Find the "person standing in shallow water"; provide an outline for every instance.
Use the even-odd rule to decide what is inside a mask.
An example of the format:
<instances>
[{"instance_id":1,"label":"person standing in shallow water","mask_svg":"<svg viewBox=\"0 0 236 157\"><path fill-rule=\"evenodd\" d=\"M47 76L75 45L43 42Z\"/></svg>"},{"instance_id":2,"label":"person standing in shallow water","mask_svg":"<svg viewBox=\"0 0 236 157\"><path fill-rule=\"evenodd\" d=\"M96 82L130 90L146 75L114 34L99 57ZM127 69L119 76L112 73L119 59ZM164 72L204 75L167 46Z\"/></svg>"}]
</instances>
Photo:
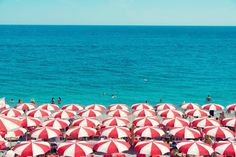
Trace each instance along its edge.
<instances>
[{"instance_id":1,"label":"person standing in shallow water","mask_svg":"<svg viewBox=\"0 0 236 157\"><path fill-rule=\"evenodd\" d=\"M206 99L206 100L209 104L211 101L211 96L209 94Z\"/></svg>"},{"instance_id":2,"label":"person standing in shallow water","mask_svg":"<svg viewBox=\"0 0 236 157\"><path fill-rule=\"evenodd\" d=\"M58 97L58 104L61 104L61 99L62 98Z\"/></svg>"},{"instance_id":3,"label":"person standing in shallow water","mask_svg":"<svg viewBox=\"0 0 236 157\"><path fill-rule=\"evenodd\" d=\"M51 100L51 104L55 104L55 99L53 97Z\"/></svg>"}]
</instances>

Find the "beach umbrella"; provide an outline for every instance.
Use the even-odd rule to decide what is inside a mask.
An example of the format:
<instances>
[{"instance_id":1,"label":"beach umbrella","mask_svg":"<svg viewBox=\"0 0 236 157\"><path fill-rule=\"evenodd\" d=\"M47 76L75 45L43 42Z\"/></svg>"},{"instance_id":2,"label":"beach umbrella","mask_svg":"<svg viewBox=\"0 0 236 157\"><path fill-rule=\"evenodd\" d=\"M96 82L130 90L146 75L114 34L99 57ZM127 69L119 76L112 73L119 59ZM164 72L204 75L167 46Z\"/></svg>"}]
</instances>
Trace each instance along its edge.
<instances>
[{"instance_id":1,"label":"beach umbrella","mask_svg":"<svg viewBox=\"0 0 236 157\"><path fill-rule=\"evenodd\" d=\"M129 150L130 146L130 144L124 140L122 139L104 139L100 141L95 144L93 148L95 150L98 152L101 152L110 154L117 153L121 153L121 152Z\"/></svg>"},{"instance_id":2,"label":"beach umbrella","mask_svg":"<svg viewBox=\"0 0 236 157\"><path fill-rule=\"evenodd\" d=\"M18 109L12 108L11 109L7 109L2 111L1 114L2 114L9 117L18 117L23 115L25 113L23 111Z\"/></svg>"},{"instance_id":3,"label":"beach umbrella","mask_svg":"<svg viewBox=\"0 0 236 157\"><path fill-rule=\"evenodd\" d=\"M98 110L88 109L89 110L85 109L87 110L83 110L77 115L84 117L97 117L102 115L102 112Z\"/></svg>"},{"instance_id":4,"label":"beach umbrella","mask_svg":"<svg viewBox=\"0 0 236 157\"><path fill-rule=\"evenodd\" d=\"M4 104L4 105L0 107L0 110L5 110L10 108L10 105L6 104Z\"/></svg>"},{"instance_id":5,"label":"beach umbrella","mask_svg":"<svg viewBox=\"0 0 236 157\"><path fill-rule=\"evenodd\" d=\"M170 130L170 134L174 136L175 137L177 137L187 139L194 139L202 137L201 133L197 130L192 128L186 127L176 127L178 128L174 128Z\"/></svg>"},{"instance_id":6,"label":"beach umbrella","mask_svg":"<svg viewBox=\"0 0 236 157\"><path fill-rule=\"evenodd\" d=\"M67 141L62 143L58 145L57 152L58 150L59 155L64 156L73 157L77 157L86 156L92 153L93 152L92 145L87 142L83 141L78 141L72 140L74 141Z\"/></svg>"},{"instance_id":7,"label":"beach umbrella","mask_svg":"<svg viewBox=\"0 0 236 157\"><path fill-rule=\"evenodd\" d=\"M226 109L229 111L236 111L236 104L231 104L227 106Z\"/></svg>"},{"instance_id":8,"label":"beach umbrella","mask_svg":"<svg viewBox=\"0 0 236 157\"><path fill-rule=\"evenodd\" d=\"M167 103L159 103L161 104L156 104L154 108L156 108L156 110L163 110L170 109L175 110L176 108L173 104Z\"/></svg>"},{"instance_id":9,"label":"beach umbrella","mask_svg":"<svg viewBox=\"0 0 236 157\"><path fill-rule=\"evenodd\" d=\"M184 110L192 109L196 109L200 110L201 108L201 106L199 104L195 103L184 103L179 106Z\"/></svg>"},{"instance_id":10,"label":"beach umbrella","mask_svg":"<svg viewBox=\"0 0 236 157\"><path fill-rule=\"evenodd\" d=\"M167 110L160 111L159 110L158 115L162 117L169 118L182 117L183 113L180 111L176 110L166 109Z\"/></svg>"},{"instance_id":11,"label":"beach umbrella","mask_svg":"<svg viewBox=\"0 0 236 157\"><path fill-rule=\"evenodd\" d=\"M196 127L205 128L207 126L220 126L220 125L219 121L218 121L213 118L195 118L192 122L192 126Z\"/></svg>"},{"instance_id":12,"label":"beach umbrella","mask_svg":"<svg viewBox=\"0 0 236 157\"><path fill-rule=\"evenodd\" d=\"M58 129L63 129L69 126L70 124L71 123L67 120L58 118L53 118L55 119L50 119L42 123L43 126L52 127Z\"/></svg>"},{"instance_id":13,"label":"beach umbrella","mask_svg":"<svg viewBox=\"0 0 236 157\"><path fill-rule=\"evenodd\" d=\"M145 117L156 116L156 112L154 110L146 109L140 109L142 110L137 110L133 111L133 115L139 117Z\"/></svg>"},{"instance_id":14,"label":"beach umbrella","mask_svg":"<svg viewBox=\"0 0 236 157\"><path fill-rule=\"evenodd\" d=\"M4 149L9 146L9 144L6 140L1 137L0 138L0 150Z\"/></svg>"},{"instance_id":15,"label":"beach umbrella","mask_svg":"<svg viewBox=\"0 0 236 157\"><path fill-rule=\"evenodd\" d=\"M105 119L102 121L102 124L105 126L127 126L130 122L128 118L122 117L109 117Z\"/></svg>"},{"instance_id":16,"label":"beach umbrella","mask_svg":"<svg viewBox=\"0 0 236 157\"><path fill-rule=\"evenodd\" d=\"M170 152L170 145L166 143L165 143L162 141L151 140L147 140L145 141L141 141L136 144L134 148L135 151L141 154L147 154L151 156L158 155L164 155Z\"/></svg>"},{"instance_id":17,"label":"beach umbrella","mask_svg":"<svg viewBox=\"0 0 236 157\"><path fill-rule=\"evenodd\" d=\"M206 104L202 106L203 109L208 110L223 110L224 108L222 105L213 103L208 103L210 104Z\"/></svg>"},{"instance_id":18,"label":"beach umbrella","mask_svg":"<svg viewBox=\"0 0 236 157\"><path fill-rule=\"evenodd\" d=\"M134 110L138 110L145 109L153 109L153 108L150 104L146 103L136 103L138 104L134 104L130 107Z\"/></svg>"},{"instance_id":19,"label":"beach umbrella","mask_svg":"<svg viewBox=\"0 0 236 157\"><path fill-rule=\"evenodd\" d=\"M59 106L54 104L40 104L42 105L38 106L38 109L41 109L50 111L54 111L59 110Z\"/></svg>"},{"instance_id":20,"label":"beach umbrella","mask_svg":"<svg viewBox=\"0 0 236 157\"><path fill-rule=\"evenodd\" d=\"M41 123L41 122L38 118L28 117L24 117L22 120L22 125L20 126L25 127L35 127L40 125Z\"/></svg>"},{"instance_id":21,"label":"beach umbrella","mask_svg":"<svg viewBox=\"0 0 236 157\"><path fill-rule=\"evenodd\" d=\"M43 109L33 109L35 110L31 110L27 112L27 116L38 118L47 117L51 115L51 112Z\"/></svg>"},{"instance_id":22,"label":"beach umbrella","mask_svg":"<svg viewBox=\"0 0 236 157\"><path fill-rule=\"evenodd\" d=\"M78 104L66 104L68 105L64 105L62 108L62 110L66 110L75 111L83 110L84 108L84 107Z\"/></svg>"},{"instance_id":23,"label":"beach umbrella","mask_svg":"<svg viewBox=\"0 0 236 157\"><path fill-rule=\"evenodd\" d=\"M222 155L233 157L235 157L236 155L236 142L234 141L219 141L213 144L213 148L215 151L216 152Z\"/></svg>"},{"instance_id":24,"label":"beach umbrella","mask_svg":"<svg viewBox=\"0 0 236 157\"><path fill-rule=\"evenodd\" d=\"M222 120L222 123L224 126L236 128L236 118L226 118Z\"/></svg>"},{"instance_id":25,"label":"beach umbrella","mask_svg":"<svg viewBox=\"0 0 236 157\"><path fill-rule=\"evenodd\" d=\"M130 128L125 127L115 126L108 126L106 127L101 130L101 135L104 136L111 138L118 138L129 137L127 136L131 135L131 133L129 129Z\"/></svg>"},{"instance_id":26,"label":"beach umbrella","mask_svg":"<svg viewBox=\"0 0 236 157\"><path fill-rule=\"evenodd\" d=\"M164 135L165 135L165 133L162 129L155 127L147 126L143 126L145 127L139 127L134 129L134 134L137 136L151 138L160 137Z\"/></svg>"},{"instance_id":27,"label":"beach umbrella","mask_svg":"<svg viewBox=\"0 0 236 157\"><path fill-rule=\"evenodd\" d=\"M13 130L18 128L21 127L22 123L21 120L18 119L13 117L9 117L2 115L0 115L0 132L5 132Z\"/></svg>"},{"instance_id":28,"label":"beach umbrella","mask_svg":"<svg viewBox=\"0 0 236 157\"><path fill-rule=\"evenodd\" d=\"M88 110L92 109L93 110L103 111L106 110L106 107L100 104L93 104L86 106L85 109Z\"/></svg>"},{"instance_id":29,"label":"beach umbrella","mask_svg":"<svg viewBox=\"0 0 236 157\"><path fill-rule=\"evenodd\" d=\"M19 137L24 135L27 131L25 128L20 127L20 128L10 131L9 131L3 136L6 138Z\"/></svg>"},{"instance_id":30,"label":"beach umbrella","mask_svg":"<svg viewBox=\"0 0 236 157\"><path fill-rule=\"evenodd\" d=\"M209 127L205 127L202 131L203 132L207 135L217 138L223 139L232 138L234 137L234 132L229 129L230 128L223 127L211 126L207 126Z\"/></svg>"},{"instance_id":31,"label":"beach umbrella","mask_svg":"<svg viewBox=\"0 0 236 157\"><path fill-rule=\"evenodd\" d=\"M32 137L38 139L49 139L61 136L62 134L62 132L58 129L56 129L52 127L39 127L30 132L31 136Z\"/></svg>"},{"instance_id":32,"label":"beach umbrella","mask_svg":"<svg viewBox=\"0 0 236 157\"><path fill-rule=\"evenodd\" d=\"M31 110L36 108L36 105L33 103L19 103L21 104L17 104L14 108L19 109L24 111Z\"/></svg>"},{"instance_id":33,"label":"beach umbrella","mask_svg":"<svg viewBox=\"0 0 236 157\"><path fill-rule=\"evenodd\" d=\"M108 106L108 110L117 110L115 109L127 110L128 112L129 108L126 104L110 104L112 105Z\"/></svg>"},{"instance_id":34,"label":"beach umbrella","mask_svg":"<svg viewBox=\"0 0 236 157\"><path fill-rule=\"evenodd\" d=\"M76 114L76 112L75 111L61 110L59 111L58 111L52 114L52 117L56 118L67 119L73 118Z\"/></svg>"},{"instance_id":35,"label":"beach umbrella","mask_svg":"<svg viewBox=\"0 0 236 157\"><path fill-rule=\"evenodd\" d=\"M177 117L175 118L167 118L162 121L162 125L166 126L167 127L180 127L189 126L189 121L186 119L181 118Z\"/></svg>"},{"instance_id":36,"label":"beach umbrella","mask_svg":"<svg viewBox=\"0 0 236 157\"><path fill-rule=\"evenodd\" d=\"M19 144L16 145L13 149L16 154L22 156L26 157L29 156L34 156L34 157L39 155L43 155L47 153L50 149L50 144L47 142L46 142L39 140L31 140L29 141L24 141Z\"/></svg>"},{"instance_id":37,"label":"beach umbrella","mask_svg":"<svg viewBox=\"0 0 236 157\"><path fill-rule=\"evenodd\" d=\"M80 118L73 121L72 126L80 126L91 127L95 127L99 125L100 123L96 118L92 117L88 118L90 117L82 117L84 118Z\"/></svg>"},{"instance_id":38,"label":"beach umbrella","mask_svg":"<svg viewBox=\"0 0 236 157\"><path fill-rule=\"evenodd\" d=\"M190 140L188 141L181 141L181 142L177 144L177 149L181 152L188 155L193 155L200 156L211 155L214 151L211 146L203 142L199 141L196 141Z\"/></svg>"},{"instance_id":39,"label":"beach umbrella","mask_svg":"<svg viewBox=\"0 0 236 157\"><path fill-rule=\"evenodd\" d=\"M108 115L114 117L126 117L130 115L130 113L126 110L117 109L115 110L111 110L106 113Z\"/></svg>"},{"instance_id":40,"label":"beach umbrella","mask_svg":"<svg viewBox=\"0 0 236 157\"><path fill-rule=\"evenodd\" d=\"M190 109L185 112L185 114L189 116L196 117L208 117L209 116L209 112L208 112L204 110L194 109Z\"/></svg>"},{"instance_id":41,"label":"beach umbrella","mask_svg":"<svg viewBox=\"0 0 236 157\"><path fill-rule=\"evenodd\" d=\"M8 150L5 155L7 157L15 157L16 155L16 153L12 150Z\"/></svg>"},{"instance_id":42,"label":"beach umbrella","mask_svg":"<svg viewBox=\"0 0 236 157\"><path fill-rule=\"evenodd\" d=\"M133 125L138 126L159 126L160 122L156 117L138 117L134 119L133 124Z\"/></svg>"},{"instance_id":43,"label":"beach umbrella","mask_svg":"<svg viewBox=\"0 0 236 157\"><path fill-rule=\"evenodd\" d=\"M93 128L88 127L84 127L74 126L76 127L69 128L66 132L66 136L68 137L75 138L90 137L96 135L97 130Z\"/></svg>"}]
</instances>

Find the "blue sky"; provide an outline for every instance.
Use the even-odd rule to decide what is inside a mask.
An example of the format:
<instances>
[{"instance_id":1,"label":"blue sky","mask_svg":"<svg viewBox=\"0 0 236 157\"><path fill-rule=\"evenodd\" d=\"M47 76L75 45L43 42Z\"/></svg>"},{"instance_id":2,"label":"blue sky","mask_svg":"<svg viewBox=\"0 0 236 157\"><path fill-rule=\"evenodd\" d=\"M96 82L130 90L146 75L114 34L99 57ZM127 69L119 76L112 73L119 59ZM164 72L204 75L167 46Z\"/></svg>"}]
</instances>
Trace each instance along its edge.
<instances>
[{"instance_id":1,"label":"blue sky","mask_svg":"<svg viewBox=\"0 0 236 157\"><path fill-rule=\"evenodd\" d=\"M93 25L168 25L236 25L236 0L0 0L0 24L60 24Z\"/></svg>"}]
</instances>

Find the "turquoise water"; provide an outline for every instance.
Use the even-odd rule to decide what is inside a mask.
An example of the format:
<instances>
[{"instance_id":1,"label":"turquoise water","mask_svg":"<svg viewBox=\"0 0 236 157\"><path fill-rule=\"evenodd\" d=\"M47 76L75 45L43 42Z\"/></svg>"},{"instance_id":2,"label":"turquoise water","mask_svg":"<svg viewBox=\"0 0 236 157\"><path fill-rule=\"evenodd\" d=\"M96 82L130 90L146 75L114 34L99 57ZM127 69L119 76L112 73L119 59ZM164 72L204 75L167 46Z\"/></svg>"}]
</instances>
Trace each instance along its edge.
<instances>
[{"instance_id":1,"label":"turquoise water","mask_svg":"<svg viewBox=\"0 0 236 157\"><path fill-rule=\"evenodd\" d=\"M29 102L31 98L35 99L37 103L48 103L53 96L56 100L60 95L63 104L68 103L80 103L86 105L92 103L100 103L107 105L114 103L126 103L130 105L137 102L143 102L147 100L152 104L158 103L161 97L164 102L173 103L177 105L184 101L196 102L201 104L205 103L205 98L209 93L212 97L212 101L226 105L236 101L236 27L148 27L126 26L0 26L0 96L5 97L8 101L12 98L16 101L21 98L25 102ZM113 99L110 97L113 93L117 97Z\"/></svg>"}]
</instances>

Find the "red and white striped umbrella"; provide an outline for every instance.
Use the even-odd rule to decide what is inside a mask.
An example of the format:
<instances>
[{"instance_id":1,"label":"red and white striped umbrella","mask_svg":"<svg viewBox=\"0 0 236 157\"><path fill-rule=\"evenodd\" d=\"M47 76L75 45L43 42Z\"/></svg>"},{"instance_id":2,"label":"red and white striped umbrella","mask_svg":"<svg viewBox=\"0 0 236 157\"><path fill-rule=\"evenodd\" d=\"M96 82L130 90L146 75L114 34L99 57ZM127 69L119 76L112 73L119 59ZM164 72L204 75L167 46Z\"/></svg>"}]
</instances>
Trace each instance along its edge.
<instances>
[{"instance_id":1,"label":"red and white striped umbrella","mask_svg":"<svg viewBox=\"0 0 236 157\"><path fill-rule=\"evenodd\" d=\"M204 110L194 109L189 109L191 110L187 110L185 113L186 115L194 117L208 117L209 116L209 112L208 112Z\"/></svg>"},{"instance_id":2,"label":"red and white striped umbrella","mask_svg":"<svg viewBox=\"0 0 236 157\"><path fill-rule=\"evenodd\" d=\"M87 110L83 110L77 115L84 117L97 117L102 115L102 112L98 110L89 109Z\"/></svg>"},{"instance_id":3,"label":"red and white striped umbrella","mask_svg":"<svg viewBox=\"0 0 236 157\"><path fill-rule=\"evenodd\" d=\"M172 104L166 103L162 103L160 104L156 104L154 108L156 108L158 110L163 110L170 109L174 110L177 108Z\"/></svg>"},{"instance_id":4,"label":"red and white striped umbrella","mask_svg":"<svg viewBox=\"0 0 236 157\"><path fill-rule=\"evenodd\" d=\"M93 110L103 111L106 110L106 107L100 104L93 104L86 106L85 109L88 110L92 109Z\"/></svg>"},{"instance_id":5,"label":"red and white striped umbrella","mask_svg":"<svg viewBox=\"0 0 236 157\"><path fill-rule=\"evenodd\" d=\"M162 117L169 118L182 117L183 113L180 111L176 110L166 109L167 110L160 111L159 110L158 115Z\"/></svg>"},{"instance_id":6,"label":"red and white striped umbrella","mask_svg":"<svg viewBox=\"0 0 236 157\"><path fill-rule=\"evenodd\" d=\"M195 118L192 122L192 126L197 127L205 128L207 126L220 126L220 125L219 121L216 120L212 118Z\"/></svg>"},{"instance_id":7,"label":"red and white striped umbrella","mask_svg":"<svg viewBox=\"0 0 236 157\"><path fill-rule=\"evenodd\" d=\"M78 104L66 104L68 105L64 105L62 108L62 110L66 110L75 111L83 110L84 108L84 107Z\"/></svg>"},{"instance_id":8,"label":"red and white striped umbrella","mask_svg":"<svg viewBox=\"0 0 236 157\"><path fill-rule=\"evenodd\" d=\"M124 140L122 139L105 139L100 141L95 144L93 149L99 152L107 153L111 154L114 153L118 153L129 150L130 146L130 144Z\"/></svg>"},{"instance_id":9,"label":"red and white striped umbrella","mask_svg":"<svg viewBox=\"0 0 236 157\"><path fill-rule=\"evenodd\" d=\"M154 110L144 109L140 109L142 110L137 110L133 111L133 115L139 117L145 117L156 116L156 112Z\"/></svg>"},{"instance_id":10,"label":"red and white striped umbrella","mask_svg":"<svg viewBox=\"0 0 236 157\"><path fill-rule=\"evenodd\" d=\"M108 110L111 110L109 111L118 109L125 110L129 110L129 107L125 104L111 104L108 108Z\"/></svg>"},{"instance_id":11,"label":"red and white striped umbrella","mask_svg":"<svg viewBox=\"0 0 236 157\"><path fill-rule=\"evenodd\" d=\"M203 142L199 141L194 141L190 140L188 141L181 141L181 142L177 144L177 149L181 152L188 155L194 155L198 156L211 155L214 151L211 146Z\"/></svg>"},{"instance_id":12,"label":"red and white striped umbrella","mask_svg":"<svg viewBox=\"0 0 236 157\"><path fill-rule=\"evenodd\" d=\"M236 104L231 104L227 106L226 109L229 111L236 111Z\"/></svg>"},{"instance_id":13,"label":"red and white striped umbrella","mask_svg":"<svg viewBox=\"0 0 236 157\"><path fill-rule=\"evenodd\" d=\"M160 125L160 121L155 117L137 117L139 118L135 118L133 122L133 125L138 126L159 126Z\"/></svg>"},{"instance_id":14,"label":"red and white striped umbrella","mask_svg":"<svg viewBox=\"0 0 236 157\"><path fill-rule=\"evenodd\" d=\"M190 109L196 109L200 110L201 108L201 106L199 104L195 103L184 103L180 105L181 108L185 110Z\"/></svg>"},{"instance_id":15,"label":"red and white striped umbrella","mask_svg":"<svg viewBox=\"0 0 236 157\"><path fill-rule=\"evenodd\" d=\"M114 117L126 117L130 115L130 113L126 110L117 109L115 110L111 110L106 113L108 115Z\"/></svg>"},{"instance_id":16,"label":"red and white striped umbrella","mask_svg":"<svg viewBox=\"0 0 236 157\"><path fill-rule=\"evenodd\" d=\"M54 115L51 115L55 118L68 119L73 118L76 114L76 112L74 111L65 110L62 110L58 111L52 114Z\"/></svg>"},{"instance_id":17,"label":"red and white striped umbrella","mask_svg":"<svg viewBox=\"0 0 236 157\"><path fill-rule=\"evenodd\" d=\"M62 132L58 129L57 129L50 127L41 127L37 128L30 132L31 136L32 137L38 139L50 139L56 137L58 137L62 135Z\"/></svg>"},{"instance_id":18,"label":"red and white striped umbrella","mask_svg":"<svg viewBox=\"0 0 236 157\"><path fill-rule=\"evenodd\" d=\"M92 145L84 141L68 141L64 142L60 144L59 145L57 149L57 150L59 154L59 155L64 156L73 157L77 157L86 156L92 153L93 152Z\"/></svg>"},{"instance_id":19,"label":"red and white striped umbrella","mask_svg":"<svg viewBox=\"0 0 236 157\"><path fill-rule=\"evenodd\" d=\"M189 126L189 121L186 119L181 118L177 117L175 118L167 118L162 121L162 125L166 126L167 127L182 127Z\"/></svg>"},{"instance_id":20,"label":"red and white striped umbrella","mask_svg":"<svg viewBox=\"0 0 236 157\"><path fill-rule=\"evenodd\" d=\"M207 126L209 127L205 127L202 131L203 132L207 135L217 138L223 139L232 138L234 137L234 132L229 129L230 128L223 127L211 126Z\"/></svg>"},{"instance_id":21,"label":"red and white striped umbrella","mask_svg":"<svg viewBox=\"0 0 236 157\"><path fill-rule=\"evenodd\" d=\"M138 110L145 109L153 109L153 108L150 104L144 103L136 103L138 104L134 104L130 107L134 110Z\"/></svg>"},{"instance_id":22,"label":"red and white striped umbrella","mask_svg":"<svg viewBox=\"0 0 236 157\"><path fill-rule=\"evenodd\" d=\"M25 111L31 110L36 108L36 105L33 103L20 103L22 104L18 104L13 108L19 109Z\"/></svg>"},{"instance_id":23,"label":"red and white striped umbrella","mask_svg":"<svg viewBox=\"0 0 236 157\"><path fill-rule=\"evenodd\" d=\"M40 109L35 109L27 112L27 116L38 118L47 117L51 115L51 112L46 110Z\"/></svg>"},{"instance_id":24,"label":"red and white striped umbrella","mask_svg":"<svg viewBox=\"0 0 236 157\"><path fill-rule=\"evenodd\" d=\"M224 126L236 128L236 118L226 118L222 120L222 123Z\"/></svg>"},{"instance_id":25,"label":"red and white striped umbrella","mask_svg":"<svg viewBox=\"0 0 236 157\"><path fill-rule=\"evenodd\" d=\"M70 122L68 120L57 118L53 119L50 119L42 123L44 124L42 124L43 126L52 127L58 129L63 129L69 126L70 124Z\"/></svg>"},{"instance_id":26,"label":"red and white striped umbrella","mask_svg":"<svg viewBox=\"0 0 236 157\"><path fill-rule=\"evenodd\" d=\"M24 117L22 120L22 127L33 127L38 126L42 123L41 122L38 118L28 117Z\"/></svg>"},{"instance_id":27,"label":"red and white striped umbrella","mask_svg":"<svg viewBox=\"0 0 236 157\"><path fill-rule=\"evenodd\" d=\"M155 127L146 126L142 127L139 127L134 129L134 133L136 136L145 137L151 138L160 137L164 135L165 133L162 129Z\"/></svg>"},{"instance_id":28,"label":"red and white striped umbrella","mask_svg":"<svg viewBox=\"0 0 236 157\"><path fill-rule=\"evenodd\" d=\"M67 137L76 138L86 137L90 137L96 135L97 130L93 128L88 127L84 127L74 126L76 127L69 128L66 132Z\"/></svg>"},{"instance_id":29,"label":"red and white striped umbrella","mask_svg":"<svg viewBox=\"0 0 236 157\"><path fill-rule=\"evenodd\" d=\"M39 140L31 140L29 141L23 141L19 144L16 145L13 149L15 153L21 156L27 157L30 156L34 156L43 155L47 153L50 149L50 144L47 142L46 142Z\"/></svg>"},{"instance_id":30,"label":"red and white striped umbrella","mask_svg":"<svg viewBox=\"0 0 236 157\"><path fill-rule=\"evenodd\" d=\"M128 137L131 133L129 129L130 128L125 127L113 126L108 126L104 128L101 130L101 135L104 136L111 138L119 138Z\"/></svg>"},{"instance_id":31,"label":"red and white striped umbrella","mask_svg":"<svg viewBox=\"0 0 236 157\"><path fill-rule=\"evenodd\" d=\"M43 104L37 107L39 108L37 109L41 109L50 111L54 111L59 110L59 106L54 104Z\"/></svg>"},{"instance_id":32,"label":"red and white striped umbrella","mask_svg":"<svg viewBox=\"0 0 236 157\"><path fill-rule=\"evenodd\" d=\"M135 151L141 154L147 154L151 156L156 155L164 155L170 152L170 145L166 143L165 143L162 141L151 140L147 140L145 141L141 141L136 144L134 148Z\"/></svg>"},{"instance_id":33,"label":"red and white striped umbrella","mask_svg":"<svg viewBox=\"0 0 236 157\"><path fill-rule=\"evenodd\" d=\"M202 137L201 133L197 130L192 128L186 127L176 127L178 128L174 128L170 130L170 134L176 137L187 139L194 139Z\"/></svg>"},{"instance_id":34,"label":"red and white striped umbrella","mask_svg":"<svg viewBox=\"0 0 236 157\"><path fill-rule=\"evenodd\" d=\"M9 146L9 144L4 138L0 137L0 150L2 150Z\"/></svg>"},{"instance_id":35,"label":"red and white striped umbrella","mask_svg":"<svg viewBox=\"0 0 236 157\"><path fill-rule=\"evenodd\" d=\"M222 105L213 103L209 103L211 104L206 104L202 106L203 109L208 110L224 110L224 107Z\"/></svg>"},{"instance_id":36,"label":"red and white striped umbrella","mask_svg":"<svg viewBox=\"0 0 236 157\"><path fill-rule=\"evenodd\" d=\"M213 148L215 151L216 152L222 155L228 156L231 157L235 157L236 155L236 142L234 141L219 141L213 144Z\"/></svg>"},{"instance_id":37,"label":"red and white striped umbrella","mask_svg":"<svg viewBox=\"0 0 236 157\"><path fill-rule=\"evenodd\" d=\"M0 132L5 132L13 130L18 128L21 127L22 123L21 120L18 119L13 117L9 117L2 115L0 115Z\"/></svg>"},{"instance_id":38,"label":"red and white striped umbrella","mask_svg":"<svg viewBox=\"0 0 236 157\"><path fill-rule=\"evenodd\" d=\"M6 138L10 138L23 136L27 131L26 129L22 128L18 128L18 129L10 131L9 131L3 136Z\"/></svg>"},{"instance_id":39,"label":"red and white striped umbrella","mask_svg":"<svg viewBox=\"0 0 236 157\"><path fill-rule=\"evenodd\" d=\"M1 106L0 109L1 110L5 110L10 108L10 105L6 104L3 105L0 105Z\"/></svg>"},{"instance_id":40,"label":"red and white striped umbrella","mask_svg":"<svg viewBox=\"0 0 236 157\"><path fill-rule=\"evenodd\" d=\"M7 109L2 111L1 114L2 114L9 117L18 117L23 115L25 113L23 111L18 109L12 108L11 109Z\"/></svg>"},{"instance_id":41,"label":"red and white striped umbrella","mask_svg":"<svg viewBox=\"0 0 236 157\"><path fill-rule=\"evenodd\" d=\"M96 118L90 117L92 118L86 117L82 117L84 118L80 118L73 121L72 126L80 126L91 127L95 127L99 125L100 123Z\"/></svg>"},{"instance_id":42,"label":"red and white striped umbrella","mask_svg":"<svg viewBox=\"0 0 236 157\"><path fill-rule=\"evenodd\" d=\"M102 124L105 126L127 126L130 122L128 118L122 117L110 117L105 119L102 121Z\"/></svg>"}]
</instances>

